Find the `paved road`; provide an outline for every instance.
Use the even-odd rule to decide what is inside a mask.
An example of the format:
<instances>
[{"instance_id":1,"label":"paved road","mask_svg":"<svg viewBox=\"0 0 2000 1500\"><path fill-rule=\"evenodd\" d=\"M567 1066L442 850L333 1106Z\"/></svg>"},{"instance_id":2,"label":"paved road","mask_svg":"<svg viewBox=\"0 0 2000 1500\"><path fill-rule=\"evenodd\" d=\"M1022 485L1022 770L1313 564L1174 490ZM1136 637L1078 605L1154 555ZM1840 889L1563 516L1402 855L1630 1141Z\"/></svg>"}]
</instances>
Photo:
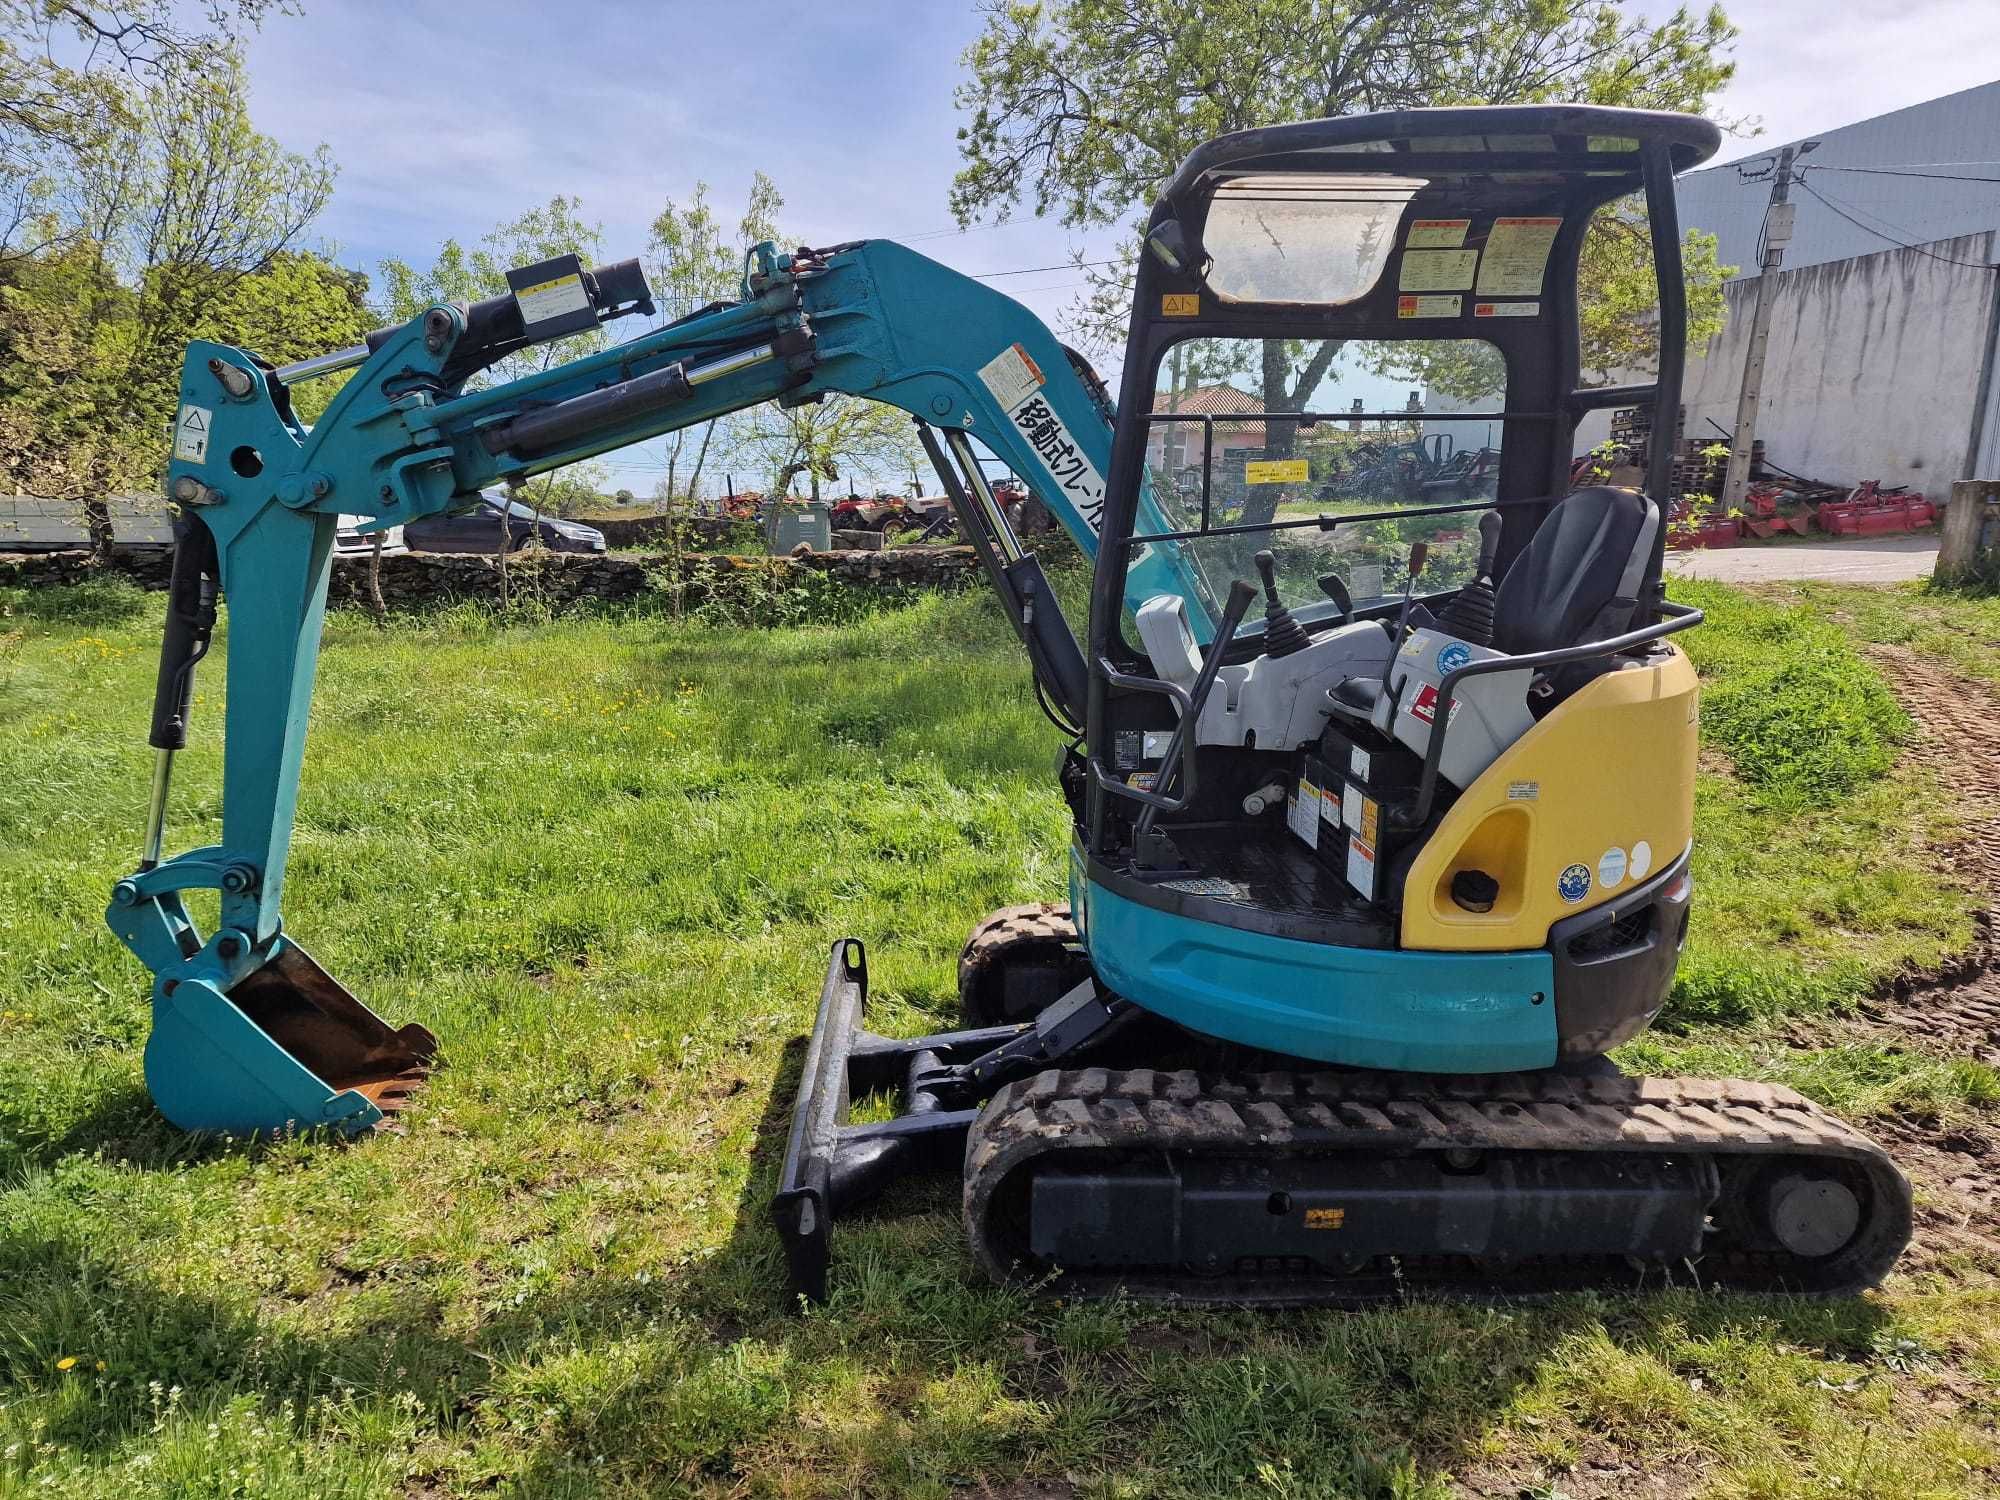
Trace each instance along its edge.
<instances>
[{"instance_id":1,"label":"paved road","mask_svg":"<svg viewBox=\"0 0 2000 1500\"><path fill-rule=\"evenodd\" d=\"M1744 583L1786 580L1815 580L1855 584L1893 583L1928 577L1932 571L1939 542L1935 531L1867 539L1768 545L1748 543L1732 548L1669 552L1669 571L1686 577Z\"/></svg>"}]
</instances>

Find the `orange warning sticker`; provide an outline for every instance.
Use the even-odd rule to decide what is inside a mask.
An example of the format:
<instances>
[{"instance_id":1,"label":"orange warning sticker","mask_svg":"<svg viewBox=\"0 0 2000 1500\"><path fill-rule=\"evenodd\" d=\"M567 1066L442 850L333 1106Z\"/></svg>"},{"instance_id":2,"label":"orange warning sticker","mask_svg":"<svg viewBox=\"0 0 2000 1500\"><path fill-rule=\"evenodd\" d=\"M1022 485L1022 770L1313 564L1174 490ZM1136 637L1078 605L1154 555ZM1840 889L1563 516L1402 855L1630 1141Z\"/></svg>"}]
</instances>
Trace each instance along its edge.
<instances>
[{"instance_id":1,"label":"orange warning sticker","mask_svg":"<svg viewBox=\"0 0 2000 1500\"><path fill-rule=\"evenodd\" d=\"M1198 293L1162 294L1162 317L1198 317L1200 313L1200 299Z\"/></svg>"},{"instance_id":2,"label":"orange warning sticker","mask_svg":"<svg viewBox=\"0 0 2000 1500\"><path fill-rule=\"evenodd\" d=\"M1431 294L1427 295L1403 295L1398 298L1397 315L1401 319L1455 318L1461 314L1462 298L1460 294Z\"/></svg>"}]
</instances>

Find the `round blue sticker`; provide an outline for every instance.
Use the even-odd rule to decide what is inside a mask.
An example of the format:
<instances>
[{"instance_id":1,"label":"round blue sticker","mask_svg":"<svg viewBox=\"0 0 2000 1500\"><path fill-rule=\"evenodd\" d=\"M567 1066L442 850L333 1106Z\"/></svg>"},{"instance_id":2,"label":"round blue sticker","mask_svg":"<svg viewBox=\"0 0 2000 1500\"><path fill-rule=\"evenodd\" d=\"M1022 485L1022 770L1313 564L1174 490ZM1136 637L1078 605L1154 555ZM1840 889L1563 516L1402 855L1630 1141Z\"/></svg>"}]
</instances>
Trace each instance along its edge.
<instances>
[{"instance_id":1,"label":"round blue sticker","mask_svg":"<svg viewBox=\"0 0 2000 1500\"><path fill-rule=\"evenodd\" d=\"M1585 865L1579 863L1567 867L1560 875L1558 881L1558 892L1563 901L1572 904L1581 900L1588 894L1591 886L1591 873Z\"/></svg>"},{"instance_id":2,"label":"round blue sticker","mask_svg":"<svg viewBox=\"0 0 2000 1500\"><path fill-rule=\"evenodd\" d=\"M1456 670L1470 662L1471 652L1470 647L1461 642L1451 642L1440 649L1437 660L1437 668L1442 675Z\"/></svg>"}]
</instances>

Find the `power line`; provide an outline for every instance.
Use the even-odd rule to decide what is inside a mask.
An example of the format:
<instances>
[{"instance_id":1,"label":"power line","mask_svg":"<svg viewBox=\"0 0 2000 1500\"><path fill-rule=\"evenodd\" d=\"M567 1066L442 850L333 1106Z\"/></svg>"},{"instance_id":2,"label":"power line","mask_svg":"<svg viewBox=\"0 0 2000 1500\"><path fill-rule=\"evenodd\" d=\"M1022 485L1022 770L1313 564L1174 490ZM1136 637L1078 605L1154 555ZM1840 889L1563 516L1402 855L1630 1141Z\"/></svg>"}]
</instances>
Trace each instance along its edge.
<instances>
[{"instance_id":1,"label":"power line","mask_svg":"<svg viewBox=\"0 0 2000 1500\"><path fill-rule=\"evenodd\" d=\"M1108 266L1118 264L1115 258L1097 261L1069 262L1031 268L983 273L968 273L976 279L993 279L1005 277Z\"/></svg>"},{"instance_id":2,"label":"power line","mask_svg":"<svg viewBox=\"0 0 2000 1500\"><path fill-rule=\"evenodd\" d=\"M1995 269L1990 263L1965 261L1934 253L1919 245L1896 237L1864 222L1801 179L1797 185L1841 218L1875 237L1949 265L1985 270Z\"/></svg>"},{"instance_id":3,"label":"power line","mask_svg":"<svg viewBox=\"0 0 2000 1500\"><path fill-rule=\"evenodd\" d=\"M1909 168L1845 166L1821 163L1810 169L1872 175L1881 175L1928 180L1982 183L2000 185L2000 176L1984 176L1935 172ZM1936 165L1984 165L1984 163L1944 163Z\"/></svg>"}]
</instances>

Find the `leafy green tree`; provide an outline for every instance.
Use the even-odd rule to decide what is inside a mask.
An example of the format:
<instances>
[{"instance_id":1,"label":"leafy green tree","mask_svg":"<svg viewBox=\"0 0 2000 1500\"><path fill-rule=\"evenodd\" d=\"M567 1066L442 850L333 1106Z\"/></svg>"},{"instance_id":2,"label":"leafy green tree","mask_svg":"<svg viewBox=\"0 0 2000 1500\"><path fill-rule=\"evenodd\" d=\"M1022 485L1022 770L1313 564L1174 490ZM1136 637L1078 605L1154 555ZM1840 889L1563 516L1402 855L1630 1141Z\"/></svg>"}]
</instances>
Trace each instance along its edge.
<instances>
[{"instance_id":1,"label":"leafy green tree","mask_svg":"<svg viewBox=\"0 0 2000 1500\"><path fill-rule=\"evenodd\" d=\"M714 302L734 299L741 284L745 255L754 244L778 238L776 216L784 202L771 178L757 171L733 235L726 234L721 221L708 202L708 184L699 181L684 205L668 199L653 222L647 265L650 285L668 320L679 320ZM698 495L702 474L718 431L716 421L674 432L667 440L667 470L658 495L669 511Z\"/></svg>"},{"instance_id":2,"label":"leafy green tree","mask_svg":"<svg viewBox=\"0 0 2000 1500\"><path fill-rule=\"evenodd\" d=\"M1634 14L1621 0L1018 0L983 0L984 29L964 55L968 78L959 86L961 167L951 190L951 206L962 224L1027 208L1078 229L1134 224L1181 161L1201 142L1227 132L1301 119L1428 105L1574 100L1605 105L1700 111L1732 75L1727 53L1736 33L1719 6L1696 14L1682 7L1658 22ZM1278 412L1303 410L1340 351L1335 343L1308 349L1273 341L1256 362L1265 408ZM1130 251L1119 274L1101 275L1079 310L1079 335L1104 341L1121 337ZM1266 435L1271 452L1290 451L1290 424L1276 423ZM1696 245L1697 276L1717 284L1721 273Z\"/></svg>"},{"instance_id":3,"label":"leafy green tree","mask_svg":"<svg viewBox=\"0 0 2000 1500\"><path fill-rule=\"evenodd\" d=\"M288 6L281 0L218 0L196 7L165 0L118 0L114 5L87 0L0 0L0 260L54 249L86 236L88 224L64 211L65 189L74 181L81 158L100 149L107 139L134 123L143 90L172 77L198 77L229 67L232 39Z\"/></svg>"},{"instance_id":4,"label":"leafy green tree","mask_svg":"<svg viewBox=\"0 0 2000 1500\"><path fill-rule=\"evenodd\" d=\"M237 280L204 315L195 335L245 348L277 366L361 343L378 320L370 306L368 277L308 250L284 250L275 255L266 266ZM308 424L317 418L344 382L344 375L296 384L291 389L294 412Z\"/></svg>"},{"instance_id":5,"label":"leafy green tree","mask_svg":"<svg viewBox=\"0 0 2000 1500\"><path fill-rule=\"evenodd\" d=\"M471 302L508 294L507 271L567 254L576 254L587 268L602 262L602 227L583 218L580 198L557 195L544 204L495 227L470 251L454 238L445 240L431 265L422 271L397 258L381 264L382 312L389 322L407 321L438 302ZM596 499L604 479L600 465L578 464L544 473L514 488L517 497L540 513L557 514ZM600 327L510 352L475 380L502 384L580 357L606 345L607 337ZM495 537L501 606L510 602L506 556L512 532L503 514Z\"/></svg>"},{"instance_id":6,"label":"leafy green tree","mask_svg":"<svg viewBox=\"0 0 2000 1500\"><path fill-rule=\"evenodd\" d=\"M101 550L111 542L100 499L108 493L147 486L161 469L185 343L200 333L235 340L224 311L245 280L267 272L299 239L330 196L335 171L325 151L294 154L256 131L247 114L240 56L228 47L208 55L200 68L172 57L158 64L158 81L145 88L126 83L119 110L94 138L51 160L61 185L48 212L47 249L5 261L0 278L0 470L21 491L85 504Z\"/></svg>"},{"instance_id":7,"label":"leafy green tree","mask_svg":"<svg viewBox=\"0 0 2000 1500\"><path fill-rule=\"evenodd\" d=\"M822 499L824 484L845 480L851 485L865 483L871 490L894 489L914 462L917 449L911 419L897 408L859 398L829 397L823 401L786 408L770 402L742 415L738 451L765 470L771 494L789 494L796 479L805 478L811 499Z\"/></svg>"}]
</instances>

